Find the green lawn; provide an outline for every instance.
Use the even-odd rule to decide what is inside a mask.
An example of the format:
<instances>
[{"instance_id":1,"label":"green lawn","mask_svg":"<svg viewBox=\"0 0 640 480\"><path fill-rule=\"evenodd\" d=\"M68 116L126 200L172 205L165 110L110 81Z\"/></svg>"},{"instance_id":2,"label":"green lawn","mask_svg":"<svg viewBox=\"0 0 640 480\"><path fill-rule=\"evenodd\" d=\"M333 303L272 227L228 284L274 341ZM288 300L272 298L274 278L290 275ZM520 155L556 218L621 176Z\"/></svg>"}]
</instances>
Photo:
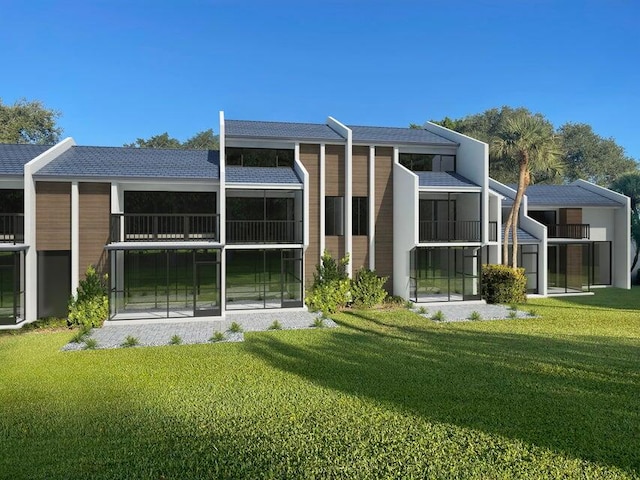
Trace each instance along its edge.
<instances>
[{"instance_id":1,"label":"green lawn","mask_svg":"<svg viewBox=\"0 0 640 480\"><path fill-rule=\"evenodd\" d=\"M640 478L640 290L627 291L599 289L595 296L530 301L541 318L467 323L437 324L406 311L350 312L336 316L341 328L245 334L245 343L123 349L61 353L59 349L71 336L69 332L51 333L34 332L0 336L0 478L147 478L151 479L224 478Z\"/></svg>"}]
</instances>

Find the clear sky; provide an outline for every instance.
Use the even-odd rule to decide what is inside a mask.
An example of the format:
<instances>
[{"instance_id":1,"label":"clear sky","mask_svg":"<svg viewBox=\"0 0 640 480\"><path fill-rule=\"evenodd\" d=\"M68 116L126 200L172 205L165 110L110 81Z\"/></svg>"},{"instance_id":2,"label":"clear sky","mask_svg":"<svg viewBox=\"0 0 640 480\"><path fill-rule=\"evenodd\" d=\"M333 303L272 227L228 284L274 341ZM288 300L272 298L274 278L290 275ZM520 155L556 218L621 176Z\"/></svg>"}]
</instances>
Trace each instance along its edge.
<instances>
[{"instance_id":1,"label":"clear sky","mask_svg":"<svg viewBox=\"0 0 640 480\"><path fill-rule=\"evenodd\" d=\"M544 114L557 126L569 121L589 123L600 136L613 137L632 156L640 160L640 129L635 121L640 112L640 2L634 0L388 1L237 0L165 1L160 0L38 1L0 0L0 48L3 64L0 80L0 96L6 104L23 97L42 100L47 106L61 111L64 134L82 145L119 145L166 131L182 140L209 127L218 130L218 110L224 110L227 118L323 123L329 114L347 124L405 126L447 116L455 118L503 105L522 106Z\"/></svg>"}]
</instances>

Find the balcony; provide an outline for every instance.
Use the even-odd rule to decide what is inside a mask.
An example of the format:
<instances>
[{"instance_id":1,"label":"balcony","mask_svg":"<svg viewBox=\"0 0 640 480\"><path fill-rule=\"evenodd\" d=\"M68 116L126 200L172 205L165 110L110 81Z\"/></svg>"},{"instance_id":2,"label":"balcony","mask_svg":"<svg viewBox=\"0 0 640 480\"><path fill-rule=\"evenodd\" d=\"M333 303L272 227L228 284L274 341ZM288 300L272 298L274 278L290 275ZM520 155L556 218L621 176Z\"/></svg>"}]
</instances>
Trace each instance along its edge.
<instances>
[{"instance_id":1,"label":"balcony","mask_svg":"<svg viewBox=\"0 0 640 480\"><path fill-rule=\"evenodd\" d=\"M24 214L0 214L0 243L11 243L15 244L20 243L24 243Z\"/></svg>"},{"instance_id":2,"label":"balcony","mask_svg":"<svg viewBox=\"0 0 640 480\"><path fill-rule=\"evenodd\" d=\"M111 214L110 236L111 242L129 242L194 241L219 241L219 215L215 214L125 214Z\"/></svg>"},{"instance_id":3,"label":"balcony","mask_svg":"<svg viewBox=\"0 0 640 480\"><path fill-rule=\"evenodd\" d=\"M481 221L419 221L419 242L481 242Z\"/></svg>"},{"instance_id":4,"label":"balcony","mask_svg":"<svg viewBox=\"0 0 640 480\"><path fill-rule=\"evenodd\" d=\"M498 233L497 222L495 221L490 221L489 224L489 241L490 241L494 242L498 240Z\"/></svg>"},{"instance_id":5,"label":"balcony","mask_svg":"<svg viewBox=\"0 0 640 480\"><path fill-rule=\"evenodd\" d=\"M547 226L548 238L557 238L580 239L590 239L590 224L551 224Z\"/></svg>"},{"instance_id":6,"label":"balcony","mask_svg":"<svg viewBox=\"0 0 640 480\"><path fill-rule=\"evenodd\" d=\"M302 221L290 220L228 220L226 223L226 242L238 244L282 244L289 243L298 244L302 243Z\"/></svg>"}]
</instances>

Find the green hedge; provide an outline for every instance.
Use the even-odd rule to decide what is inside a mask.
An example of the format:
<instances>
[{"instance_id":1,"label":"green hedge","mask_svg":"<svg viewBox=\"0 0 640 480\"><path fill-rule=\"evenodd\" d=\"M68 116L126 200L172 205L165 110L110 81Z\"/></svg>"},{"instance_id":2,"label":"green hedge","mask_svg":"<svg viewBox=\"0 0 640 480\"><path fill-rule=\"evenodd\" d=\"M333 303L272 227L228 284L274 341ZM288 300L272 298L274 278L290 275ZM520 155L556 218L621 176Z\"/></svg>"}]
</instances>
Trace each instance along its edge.
<instances>
[{"instance_id":1,"label":"green hedge","mask_svg":"<svg viewBox=\"0 0 640 480\"><path fill-rule=\"evenodd\" d=\"M482 266L482 297L490 304L510 304L514 303L519 304L527 302L526 291L527 280L524 272L524 268L513 268L509 266L488 264Z\"/></svg>"}]
</instances>

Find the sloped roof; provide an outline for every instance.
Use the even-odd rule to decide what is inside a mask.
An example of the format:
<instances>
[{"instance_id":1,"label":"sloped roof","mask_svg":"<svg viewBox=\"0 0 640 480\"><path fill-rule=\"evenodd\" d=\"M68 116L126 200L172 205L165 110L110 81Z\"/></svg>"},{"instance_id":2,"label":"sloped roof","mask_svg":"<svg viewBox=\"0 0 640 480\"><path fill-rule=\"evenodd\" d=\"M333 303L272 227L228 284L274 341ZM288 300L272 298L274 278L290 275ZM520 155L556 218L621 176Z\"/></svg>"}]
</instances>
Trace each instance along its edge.
<instances>
[{"instance_id":1,"label":"sloped roof","mask_svg":"<svg viewBox=\"0 0 640 480\"><path fill-rule=\"evenodd\" d=\"M235 183L268 184L303 184L297 175L293 168L287 167L252 167L226 166L225 175L226 182Z\"/></svg>"},{"instance_id":2,"label":"sloped roof","mask_svg":"<svg viewBox=\"0 0 640 480\"><path fill-rule=\"evenodd\" d=\"M24 165L52 147L51 145L12 144L0 144L0 174L5 175L23 176L24 172Z\"/></svg>"},{"instance_id":3,"label":"sloped roof","mask_svg":"<svg viewBox=\"0 0 640 480\"><path fill-rule=\"evenodd\" d=\"M528 232L520 228L517 228L517 237L518 243L538 243L539 240ZM504 227L501 231L501 239L504 244ZM509 231L509 243L512 243L512 233L513 232Z\"/></svg>"},{"instance_id":4,"label":"sloped roof","mask_svg":"<svg viewBox=\"0 0 640 480\"><path fill-rule=\"evenodd\" d=\"M529 207L586 207L590 206L607 207L617 207L623 204L575 184L568 185L532 185L527 188L526 192ZM508 206L513 203L513 199L507 197L503 202L503 206ZM514 185L508 186L514 189L518 187Z\"/></svg>"},{"instance_id":5,"label":"sloped roof","mask_svg":"<svg viewBox=\"0 0 640 480\"><path fill-rule=\"evenodd\" d=\"M413 172L419 177L419 187L479 187L479 185L454 172Z\"/></svg>"},{"instance_id":6,"label":"sloped roof","mask_svg":"<svg viewBox=\"0 0 640 480\"><path fill-rule=\"evenodd\" d=\"M354 142L368 142L390 144L423 144L453 146L457 146L457 143L427 130L423 129L419 129L392 127L358 126L352 126L348 126L352 131L352 138Z\"/></svg>"},{"instance_id":7,"label":"sloped roof","mask_svg":"<svg viewBox=\"0 0 640 480\"><path fill-rule=\"evenodd\" d=\"M249 121L243 120L225 120L225 135L229 137L240 137L270 139L296 139L313 140L336 141L344 141L345 139L334 130L325 124L281 122Z\"/></svg>"},{"instance_id":8,"label":"sloped roof","mask_svg":"<svg viewBox=\"0 0 640 480\"><path fill-rule=\"evenodd\" d=\"M219 152L212 150L194 150L110 147L73 146L37 172L34 176L87 177L190 179L219 179Z\"/></svg>"}]
</instances>

